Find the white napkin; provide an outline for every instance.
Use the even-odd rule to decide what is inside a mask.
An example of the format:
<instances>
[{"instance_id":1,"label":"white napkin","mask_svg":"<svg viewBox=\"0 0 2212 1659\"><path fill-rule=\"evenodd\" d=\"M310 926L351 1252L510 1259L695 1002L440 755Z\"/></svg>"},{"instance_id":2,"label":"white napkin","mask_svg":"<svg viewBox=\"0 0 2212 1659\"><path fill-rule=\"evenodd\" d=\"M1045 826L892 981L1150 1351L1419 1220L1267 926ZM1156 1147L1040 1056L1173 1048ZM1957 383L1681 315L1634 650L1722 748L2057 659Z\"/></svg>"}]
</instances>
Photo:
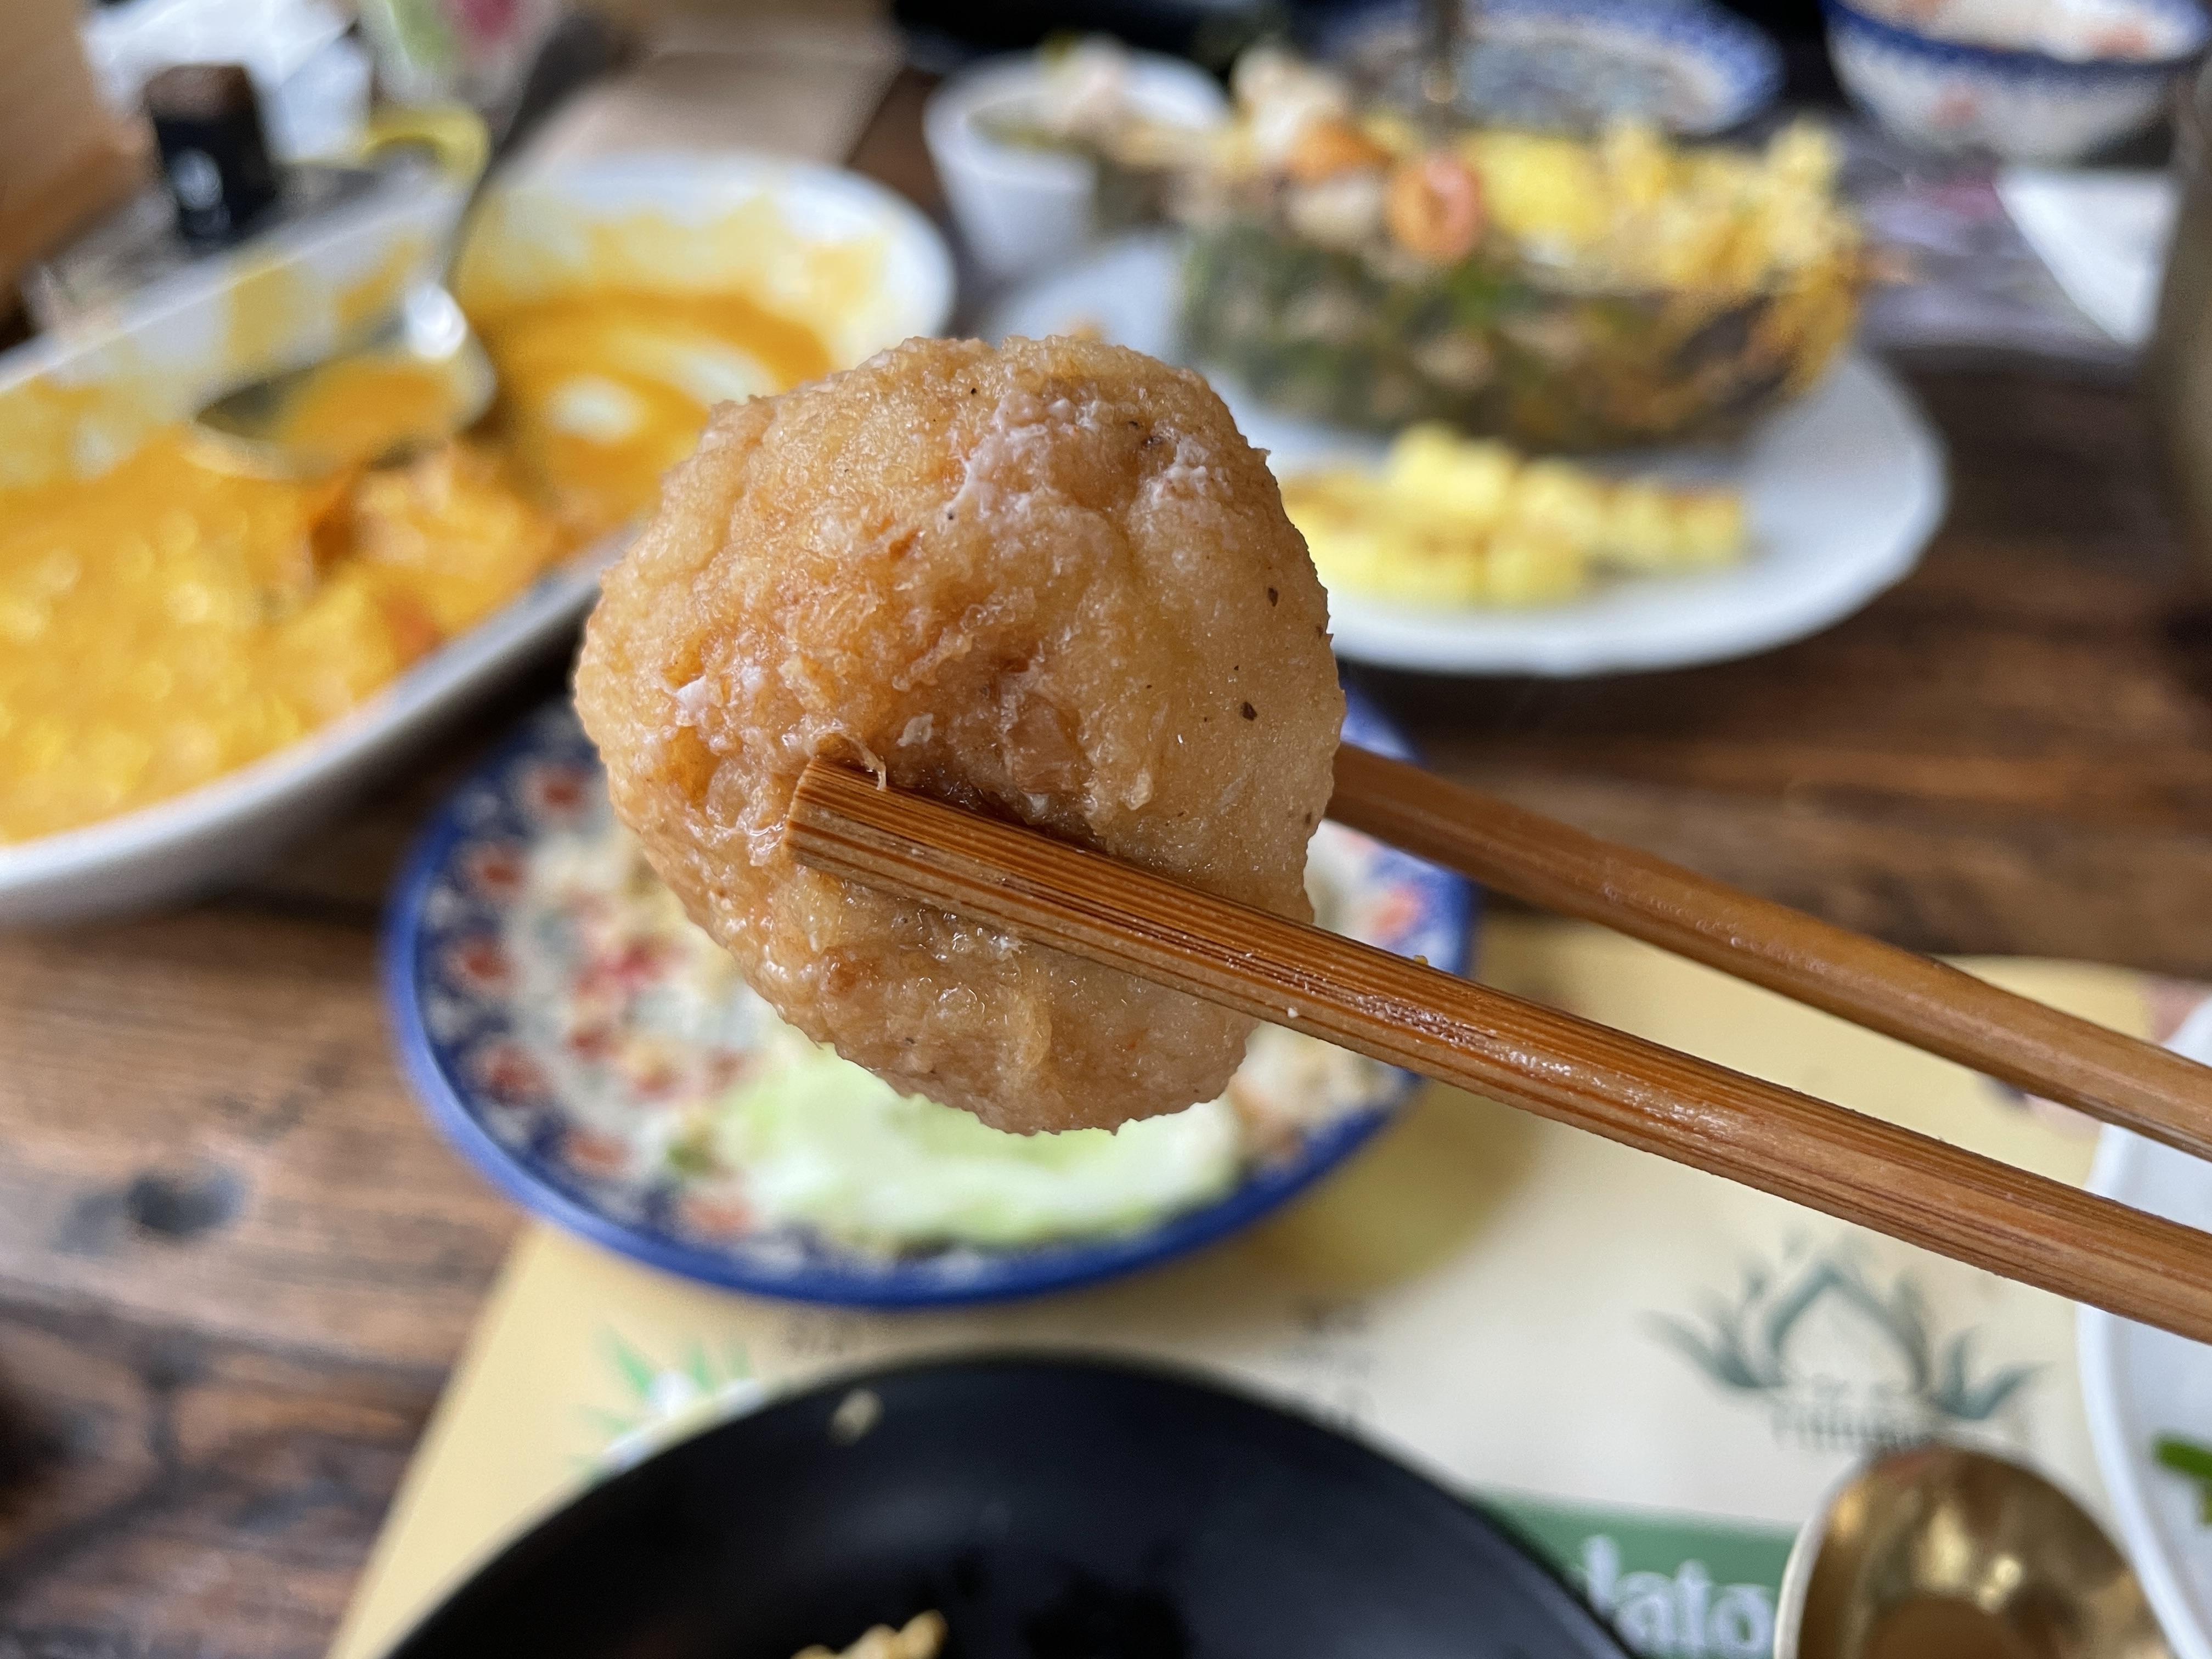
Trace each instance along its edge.
<instances>
[{"instance_id":1,"label":"white napkin","mask_svg":"<svg viewBox=\"0 0 2212 1659\"><path fill-rule=\"evenodd\" d=\"M1999 173L1996 189L2010 217L2074 303L2117 342L2137 349L2147 341L2153 324L2164 261L2176 213L2179 192L2170 174L2146 170L2011 167Z\"/></svg>"}]
</instances>

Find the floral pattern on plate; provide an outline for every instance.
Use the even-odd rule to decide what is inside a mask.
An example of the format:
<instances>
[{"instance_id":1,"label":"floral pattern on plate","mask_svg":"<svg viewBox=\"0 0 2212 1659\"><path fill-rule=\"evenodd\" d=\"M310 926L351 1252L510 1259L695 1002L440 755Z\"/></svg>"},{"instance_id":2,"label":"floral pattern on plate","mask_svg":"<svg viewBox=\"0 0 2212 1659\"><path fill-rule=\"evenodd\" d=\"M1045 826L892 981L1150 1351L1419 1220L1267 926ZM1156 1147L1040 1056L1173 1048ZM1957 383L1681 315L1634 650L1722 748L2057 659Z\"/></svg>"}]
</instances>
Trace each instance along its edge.
<instances>
[{"instance_id":1,"label":"floral pattern on plate","mask_svg":"<svg viewBox=\"0 0 2212 1659\"><path fill-rule=\"evenodd\" d=\"M842 1243L809 1225L759 1213L702 1129L718 1099L746 1075L774 1019L719 950L688 923L615 838L595 754L566 705L544 709L456 793L430 826L403 878L386 928L386 989L409 1075L443 1132L497 1184L532 1212L649 1264L711 1284L804 1299L882 1307L977 1300L1081 1284L1168 1258L1256 1219L1352 1152L1410 1091L1413 1079L1289 1032L1263 1030L1229 1096L1243 1140L1229 1189L1127 1232L997 1249L961 1243L895 1254ZM1327 920L1354 937L1456 970L1466 961L1473 893L1462 879L1336 825L1325 825L1313 854ZM1405 744L1355 690L1346 721L1346 739L1401 756Z\"/></svg>"}]
</instances>

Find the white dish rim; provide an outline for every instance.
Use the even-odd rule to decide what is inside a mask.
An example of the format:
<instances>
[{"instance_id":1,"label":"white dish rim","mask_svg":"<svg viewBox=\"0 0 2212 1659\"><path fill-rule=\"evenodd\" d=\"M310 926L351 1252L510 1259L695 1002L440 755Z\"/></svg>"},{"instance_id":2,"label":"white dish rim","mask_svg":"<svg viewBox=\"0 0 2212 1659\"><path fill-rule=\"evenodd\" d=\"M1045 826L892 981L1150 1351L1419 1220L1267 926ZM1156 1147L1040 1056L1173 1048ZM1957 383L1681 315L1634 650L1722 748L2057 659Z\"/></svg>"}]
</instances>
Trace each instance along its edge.
<instances>
[{"instance_id":1,"label":"white dish rim","mask_svg":"<svg viewBox=\"0 0 2212 1659\"><path fill-rule=\"evenodd\" d=\"M1015 52L986 58L952 75L932 93L924 110L925 137L941 159L1006 184L1063 190L1089 189L1094 169L1093 163L1079 155L1019 147L994 138L981 128L978 118L988 111L1019 103L1042 84L1049 71L1038 52ZM1181 58L1133 49L1128 53L1130 100L1165 118L1227 118L1229 98L1208 73Z\"/></svg>"}]
</instances>

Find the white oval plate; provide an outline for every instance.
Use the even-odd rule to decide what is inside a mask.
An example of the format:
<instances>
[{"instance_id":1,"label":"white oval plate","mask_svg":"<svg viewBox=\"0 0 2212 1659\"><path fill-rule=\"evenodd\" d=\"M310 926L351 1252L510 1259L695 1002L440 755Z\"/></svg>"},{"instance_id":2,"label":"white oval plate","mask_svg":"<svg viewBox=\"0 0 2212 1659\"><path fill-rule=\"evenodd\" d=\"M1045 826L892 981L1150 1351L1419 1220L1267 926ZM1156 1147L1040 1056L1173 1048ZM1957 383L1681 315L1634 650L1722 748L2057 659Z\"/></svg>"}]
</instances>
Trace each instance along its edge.
<instances>
[{"instance_id":1,"label":"white oval plate","mask_svg":"<svg viewBox=\"0 0 2212 1659\"><path fill-rule=\"evenodd\" d=\"M2212 1445L2212 1347L2086 1307L2078 1316L2078 1364L2094 1453L2125 1548L2177 1659L2212 1659L2212 1527L2203 1521L2197 1486L2155 1463L2152 1443L2161 1434L2176 1433ZM2212 1165L2124 1129L2103 1129L2089 1186L2106 1197L2199 1228L2212 1227ZM2212 1002L2207 1002L2183 1024L2167 1046L2198 1061L2212 1063Z\"/></svg>"},{"instance_id":2,"label":"white oval plate","mask_svg":"<svg viewBox=\"0 0 2212 1659\"><path fill-rule=\"evenodd\" d=\"M176 798L76 830L0 848L0 926L52 923L135 910L191 895L252 866L342 804L347 791L442 719L557 641L593 600L599 571L621 550L619 536L577 556L483 622L421 659L362 706L285 749ZM884 187L848 172L734 152L629 155L534 170L501 189L526 192L536 227L565 207L581 222L647 210L705 219L764 192L773 194L787 222L804 234L833 239L880 233L887 245L880 300L850 310L832 344L844 361L945 325L952 303L952 263L941 237L917 210ZM112 336L85 341L87 354L110 349Z\"/></svg>"},{"instance_id":3,"label":"white oval plate","mask_svg":"<svg viewBox=\"0 0 2212 1659\"><path fill-rule=\"evenodd\" d=\"M1807 398L1769 418L1743 443L1728 449L1655 453L1637 457L1638 468L1736 485L1747 496L1755 551L1741 566L1705 575L1612 580L1576 603L1542 609L1437 611L1331 594L1332 627L1339 655L1370 664L1439 672L1577 677L1689 665L1752 654L1812 634L1851 614L1910 572L1942 518L1948 493L1942 447L1908 392L1882 367L1856 355L1845 358ZM1173 240L1158 235L1131 239L1012 292L991 313L986 334L1042 336L1088 324L1107 338L1171 360L1176 356L1177 277ZM1380 456L1381 438L1273 412L1222 376L1215 383L1247 435L1283 474L1337 459Z\"/></svg>"}]
</instances>

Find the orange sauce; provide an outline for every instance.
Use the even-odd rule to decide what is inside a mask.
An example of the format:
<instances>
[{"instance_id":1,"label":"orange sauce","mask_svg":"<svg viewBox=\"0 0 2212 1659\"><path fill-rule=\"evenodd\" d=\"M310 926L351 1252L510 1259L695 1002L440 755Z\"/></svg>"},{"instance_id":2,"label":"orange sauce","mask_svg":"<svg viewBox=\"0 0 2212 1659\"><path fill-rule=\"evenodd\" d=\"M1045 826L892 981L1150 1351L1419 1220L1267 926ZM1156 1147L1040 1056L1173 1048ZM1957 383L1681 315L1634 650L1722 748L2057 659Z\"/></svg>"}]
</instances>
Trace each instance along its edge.
<instances>
[{"instance_id":1,"label":"orange sauce","mask_svg":"<svg viewBox=\"0 0 2212 1659\"><path fill-rule=\"evenodd\" d=\"M289 449L345 464L372 461L410 441L439 437L454 425L457 396L453 375L434 366L395 357L355 356L338 359L313 374L289 397L273 435Z\"/></svg>"},{"instance_id":2,"label":"orange sauce","mask_svg":"<svg viewBox=\"0 0 2212 1659\"><path fill-rule=\"evenodd\" d=\"M650 283L583 279L550 295L477 295L469 308L501 379L499 401L487 428L398 468L349 471L313 483L227 471L180 426L152 429L131 386L24 386L1 401L0 574L0 843L46 836L164 799L267 755L362 702L413 659L495 611L560 556L650 507L663 471L690 450L715 400L782 390L834 367L817 331L734 292L653 292ZM442 379L393 361L357 360L318 378L288 415L291 432L360 462L441 414ZM295 302L282 272L269 273L254 291L273 326ZM266 353L265 330L254 319L234 326L235 354ZM858 283L864 265L841 253L823 270Z\"/></svg>"},{"instance_id":3,"label":"orange sauce","mask_svg":"<svg viewBox=\"0 0 2212 1659\"><path fill-rule=\"evenodd\" d=\"M581 533L599 534L650 506L665 470L690 453L714 401L779 392L829 372L833 363L815 331L732 293L661 293L621 287L594 287L502 304L479 303L472 315L498 373L501 390L498 418L520 463L552 488L571 524Z\"/></svg>"},{"instance_id":4,"label":"orange sauce","mask_svg":"<svg viewBox=\"0 0 2212 1659\"><path fill-rule=\"evenodd\" d=\"M488 615L542 570L563 544L552 518L513 484L501 458L474 446L453 445L405 469L311 483L239 477L202 464L182 432L162 433L107 474L0 495L0 842L64 830L173 795L265 755L355 707L426 650Z\"/></svg>"}]
</instances>

